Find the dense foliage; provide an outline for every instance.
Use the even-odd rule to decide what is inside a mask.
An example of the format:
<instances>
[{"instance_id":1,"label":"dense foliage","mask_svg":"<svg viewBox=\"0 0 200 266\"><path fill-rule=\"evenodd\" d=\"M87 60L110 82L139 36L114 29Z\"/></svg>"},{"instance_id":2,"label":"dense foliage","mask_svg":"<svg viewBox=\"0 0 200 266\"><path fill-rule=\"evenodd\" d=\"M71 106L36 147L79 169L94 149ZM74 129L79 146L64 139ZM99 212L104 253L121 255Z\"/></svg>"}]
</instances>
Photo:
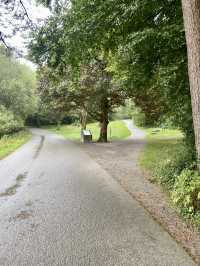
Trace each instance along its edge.
<instances>
[{"instance_id":1,"label":"dense foliage","mask_svg":"<svg viewBox=\"0 0 200 266\"><path fill-rule=\"evenodd\" d=\"M200 215L200 181L199 172L187 169L186 169L181 172L181 173L177 178L175 183L171 194L173 202L180 207L181 212L184 216L188 216L188 217L192 216Z\"/></svg>"},{"instance_id":2,"label":"dense foliage","mask_svg":"<svg viewBox=\"0 0 200 266\"><path fill-rule=\"evenodd\" d=\"M23 126L23 122L20 118L16 119L15 118L13 112L8 110L3 106L1 104L0 109L0 137L6 134L9 134L18 131L22 129L24 125Z\"/></svg>"},{"instance_id":3,"label":"dense foliage","mask_svg":"<svg viewBox=\"0 0 200 266\"><path fill-rule=\"evenodd\" d=\"M0 73L0 136L14 132L19 130L23 128L25 119L27 118L27 116L35 111L37 104L37 98L35 92L35 80L34 73L25 66L21 64L9 55L7 55L5 50L0 46L0 66L1 64Z\"/></svg>"},{"instance_id":4,"label":"dense foliage","mask_svg":"<svg viewBox=\"0 0 200 266\"><path fill-rule=\"evenodd\" d=\"M183 141L181 143L176 150L176 151L172 156L168 156L165 160L161 161L155 166L154 170L154 174L160 184L164 185L169 191L173 188L177 178L181 173L184 169L192 169L194 168L193 161L194 163L195 154L193 150L188 148L189 147L185 145Z\"/></svg>"}]
</instances>

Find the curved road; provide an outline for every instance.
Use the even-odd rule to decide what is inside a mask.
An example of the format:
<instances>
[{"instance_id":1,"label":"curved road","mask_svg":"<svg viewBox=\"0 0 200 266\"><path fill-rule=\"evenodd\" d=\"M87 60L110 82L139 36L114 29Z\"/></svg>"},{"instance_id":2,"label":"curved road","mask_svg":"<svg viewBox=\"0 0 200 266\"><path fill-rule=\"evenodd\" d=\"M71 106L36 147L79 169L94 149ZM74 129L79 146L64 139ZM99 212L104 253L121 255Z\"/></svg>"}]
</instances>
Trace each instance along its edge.
<instances>
[{"instance_id":1,"label":"curved road","mask_svg":"<svg viewBox=\"0 0 200 266\"><path fill-rule=\"evenodd\" d=\"M63 139L63 138L43 130L34 129L32 140L0 163L0 265L29 266L49 266L53 265L86 266L132 265L137 266L149 265L172 266L189 266L196 265L186 253L145 211L142 207L123 190L117 182L77 145Z\"/></svg>"},{"instance_id":2,"label":"curved road","mask_svg":"<svg viewBox=\"0 0 200 266\"><path fill-rule=\"evenodd\" d=\"M127 119L123 120L123 121L131 133L131 135L132 136L128 137L136 140L144 140L145 138L145 132L142 130L138 128L134 125L133 120L129 119Z\"/></svg>"}]
</instances>

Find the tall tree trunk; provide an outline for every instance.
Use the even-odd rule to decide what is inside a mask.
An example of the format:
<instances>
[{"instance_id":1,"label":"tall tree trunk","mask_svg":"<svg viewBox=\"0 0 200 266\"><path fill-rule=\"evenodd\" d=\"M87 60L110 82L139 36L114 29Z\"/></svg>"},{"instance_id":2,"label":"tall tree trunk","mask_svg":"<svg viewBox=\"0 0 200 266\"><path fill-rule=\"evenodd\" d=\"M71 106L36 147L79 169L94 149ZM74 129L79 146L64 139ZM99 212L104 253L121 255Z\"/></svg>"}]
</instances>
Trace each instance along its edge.
<instances>
[{"instance_id":1,"label":"tall tree trunk","mask_svg":"<svg viewBox=\"0 0 200 266\"><path fill-rule=\"evenodd\" d=\"M98 141L99 142L106 142L108 141L107 134L108 136L107 131L107 130L109 122L108 117L108 102L107 98L103 100L102 107L102 111L100 123L100 135Z\"/></svg>"},{"instance_id":2,"label":"tall tree trunk","mask_svg":"<svg viewBox=\"0 0 200 266\"><path fill-rule=\"evenodd\" d=\"M85 130L87 125L87 111L84 109L82 109L80 115L81 129L81 130Z\"/></svg>"},{"instance_id":3,"label":"tall tree trunk","mask_svg":"<svg viewBox=\"0 0 200 266\"><path fill-rule=\"evenodd\" d=\"M191 98L192 104L193 120L195 137L195 141L198 161L198 167L200 171L200 0L182 0L182 5L184 21L186 36L188 56L188 69L190 84Z\"/></svg>"},{"instance_id":4,"label":"tall tree trunk","mask_svg":"<svg viewBox=\"0 0 200 266\"><path fill-rule=\"evenodd\" d=\"M100 124L101 128L100 129L100 135L98 141L99 142L106 142L108 141L107 134L107 130L109 122L108 123L108 118L105 116L107 115L105 115Z\"/></svg>"}]
</instances>

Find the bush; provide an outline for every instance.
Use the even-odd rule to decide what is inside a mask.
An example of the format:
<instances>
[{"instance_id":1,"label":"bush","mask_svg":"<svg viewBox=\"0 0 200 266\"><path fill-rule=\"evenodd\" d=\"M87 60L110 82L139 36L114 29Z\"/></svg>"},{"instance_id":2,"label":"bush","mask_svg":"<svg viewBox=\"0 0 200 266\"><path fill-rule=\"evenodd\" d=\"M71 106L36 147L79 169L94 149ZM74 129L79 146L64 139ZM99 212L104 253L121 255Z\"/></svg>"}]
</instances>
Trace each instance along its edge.
<instances>
[{"instance_id":1,"label":"bush","mask_svg":"<svg viewBox=\"0 0 200 266\"><path fill-rule=\"evenodd\" d=\"M114 111L111 115L110 119L113 120L117 120L130 119L134 116L133 115L135 108L136 108L134 103L132 99L128 99L130 100L126 100L124 105L116 108Z\"/></svg>"},{"instance_id":2,"label":"bush","mask_svg":"<svg viewBox=\"0 0 200 266\"><path fill-rule=\"evenodd\" d=\"M194 158L194 153L183 141L182 145L178 145L178 149L177 149L175 154L173 151L173 158L172 156L158 164L154 171L155 178L157 179L159 183L167 187L170 191L173 187L176 181L177 177L181 174L182 170L186 168L190 169L194 168L194 162L193 164Z\"/></svg>"},{"instance_id":3,"label":"bush","mask_svg":"<svg viewBox=\"0 0 200 266\"><path fill-rule=\"evenodd\" d=\"M173 201L180 209L181 213L185 216L192 216L200 212L200 177L197 171L186 169L185 168L177 178L172 192L171 197Z\"/></svg>"},{"instance_id":4,"label":"bush","mask_svg":"<svg viewBox=\"0 0 200 266\"><path fill-rule=\"evenodd\" d=\"M145 114L141 111L137 109L134 111L133 117L133 121L135 125L139 127L143 127L147 125L146 124Z\"/></svg>"},{"instance_id":5,"label":"bush","mask_svg":"<svg viewBox=\"0 0 200 266\"><path fill-rule=\"evenodd\" d=\"M61 121L58 122L58 119L54 118L53 117L49 115L44 113L45 114L40 113L36 113L32 115L29 115L25 122L26 125L36 127L47 126L51 125L64 124L69 125L75 123L79 121L79 117L77 116L73 116L71 115L67 116L67 115L63 117Z\"/></svg>"},{"instance_id":6,"label":"bush","mask_svg":"<svg viewBox=\"0 0 200 266\"><path fill-rule=\"evenodd\" d=\"M4 135L10 134L16 132L20 130L24 127L23 122L22 120L18 119L15 118L13 113L5 108L6 107L0 106L0 137L2 137Z\"/></svg>"}]
</instances>

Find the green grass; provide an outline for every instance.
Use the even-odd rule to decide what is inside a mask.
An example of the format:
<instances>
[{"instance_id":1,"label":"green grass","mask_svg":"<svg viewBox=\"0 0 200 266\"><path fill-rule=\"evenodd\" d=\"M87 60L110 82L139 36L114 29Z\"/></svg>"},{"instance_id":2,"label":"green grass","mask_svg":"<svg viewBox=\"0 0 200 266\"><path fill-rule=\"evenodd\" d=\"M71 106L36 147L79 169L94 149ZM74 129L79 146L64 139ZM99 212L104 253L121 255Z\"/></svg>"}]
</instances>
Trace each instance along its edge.
<instances>
[{"instance_id":1,"label":"green grass","mask_svg":"<svg viewBox=\"0 0 200 266\"><path fill-rule=\"evenodd\" d=\"M109 123L108 130L108 139L111 140L115 140L122 139L126 138L131 135L130 131L127 128L123 121L113 121ZM45 127L49 130L55 133L62 135L66 138L72 140L80 140L80 130L81 130L79 126L71 125L63 125L59 128L55 127L57 126L53 126ZM98 138L100 129L98 123L91 123L87 125L87 129L91 130L93 136L93 140L96 141Z\"/></svg>"},{"instance_id":2,"label":"green grass","mask_svg":"<svg viewBox=\"0 0 200 266\"><path fill-rule=\"evenodd\" d=\"M176 154L181 144L181 141L184 137L181 131L173 129L171 129L147 128L149 129L144 129L146 133L147 139L147 143L141 155L140 160L140 165L145 169L153 173L153 171L159 163L161 163L165 160L167 160L172 157L175 153Z\"/></svg>"},{"instance_id":3,"label":"green grass","mask_svg":"<svg viewBox=\"0 0 200 266\"><path fill-rule=\"evenodd\" d=\"M158 140L149 140L146 145L140 157L140 165L145 169L152 172L153 175L154 170L158 164L162 163L164 160L168 160L169 158L173 157L174 154L176 154L179 148L182 144L180 140L162 140L156 139Z\"/></svg>"},{"instance_id":4,"label":"green grass","mask_svg":"<svg viewBox=\"0 0 200 266\"><path fill-rule=\"evenodd\" d=\"M14 151L29 140L31 137L31 133L30 133L27 131L21 131L21 132L11 135L2 137L0 140L0 159L1 159L8 155Z\"/></svg>"},{"instance_id":5,"label":"green grass","mask_svg":"<svg viewBox=\"0 0 200 266\"><path fill-rule=\"evenodd\" d=\"M183 138L183 135L181 131L176 129L170 129L154 128L147 128L145 129L144 129L146 133L148 140L163 140L170 139L174 140L175 139L179 139Z\"/></svg>"}]
</instances>

